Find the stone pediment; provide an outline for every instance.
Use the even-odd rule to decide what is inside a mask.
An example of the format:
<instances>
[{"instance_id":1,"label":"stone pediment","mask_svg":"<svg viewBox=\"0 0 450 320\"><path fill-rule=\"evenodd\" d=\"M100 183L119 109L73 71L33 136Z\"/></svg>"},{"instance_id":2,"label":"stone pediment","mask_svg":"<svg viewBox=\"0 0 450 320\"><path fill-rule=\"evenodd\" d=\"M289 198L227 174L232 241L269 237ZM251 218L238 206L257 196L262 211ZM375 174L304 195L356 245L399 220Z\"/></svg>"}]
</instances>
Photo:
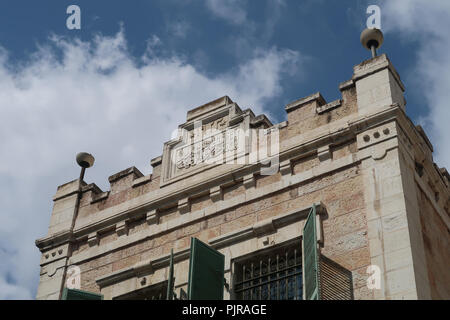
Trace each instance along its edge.
<instances>
[{"instance_id":1,"label":"stone pediment","mask_svg":"<svg viewBox=\"0 0 450 320\"><path fill-rule=\"evenodd\" d=\"M228 97L225 96L187 112L187 121L179 126L176 138L164 143L161 186L180 180L222 164L236 164L238 156L245 155L246 141L245 133L249 131L251 119L255 116L250 110L244 111Z\"/></svg>"}]
</instances>

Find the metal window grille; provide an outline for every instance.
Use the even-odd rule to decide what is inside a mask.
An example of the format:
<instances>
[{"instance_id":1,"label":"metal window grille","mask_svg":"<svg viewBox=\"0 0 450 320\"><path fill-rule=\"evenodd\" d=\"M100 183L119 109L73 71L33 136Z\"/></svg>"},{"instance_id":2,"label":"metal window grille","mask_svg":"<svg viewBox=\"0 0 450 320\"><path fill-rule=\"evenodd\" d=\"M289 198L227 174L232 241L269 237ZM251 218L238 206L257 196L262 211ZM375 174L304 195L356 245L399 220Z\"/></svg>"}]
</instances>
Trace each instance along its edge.
<instances>
[{"instance_id":1,"label":"metal window grille","mask_svg":"<svg viewBox=\"0 0 450 320\"><path fill-rule=\"evenodd\" d=\"M303 295L302 270L302 259L300 249L300 241L291 246L273 250L263 255L260 255L235 264L235 283L234 288L235 298L239 300L301 300Z\"/></svg>"}]
</instances>

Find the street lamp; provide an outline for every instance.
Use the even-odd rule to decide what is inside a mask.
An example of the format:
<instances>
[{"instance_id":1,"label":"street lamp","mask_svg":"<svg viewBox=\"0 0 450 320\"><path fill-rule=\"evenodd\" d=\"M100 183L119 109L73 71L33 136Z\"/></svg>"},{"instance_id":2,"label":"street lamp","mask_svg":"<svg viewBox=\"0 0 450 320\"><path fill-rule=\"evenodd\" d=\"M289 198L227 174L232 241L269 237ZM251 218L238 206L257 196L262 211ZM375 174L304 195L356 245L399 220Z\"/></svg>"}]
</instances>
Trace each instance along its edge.
<instances>
[{"instance_id":1,"label":"street lamp","mask_svg":"<svg viewBox=\"0 0 450 320\"><path fill-rule=\"evenodd\" d=\"M79 166L81 167L80 178L79 177L80 182L80 184L84 177L85 169L93 166L95 159L91 154L85 152L81 152L76 155L76 160Z\"/></svg>"},{"instance_id":2,"label":"street lamp","mask_svg":"<svg viewBox=\"0 0 450 320\"><path fill-rule=\"evenodd\" d=\"M82 181L83 181L86 168L92 167L94 163L95 159L91 154L85 152L81 152L76 155L76 161L81 168L81 170L78 182L78 189L77 196L75 204L74 212L71 225L70 232L72 235L75 224L76 219L78 214L80 201L82 196ZM60 289L59 299L61 299L64 286L66 279L68 265L67 267L67 259L63 271L63 276Z\"/></svg>"},{"instance_id":3,"label":"street lamp","mask_svg":"<svg viewBox=\"0 0 450 320\"><path fill-rule=\"evenodd\" d=\"M364 30L363 30L360 37L361 45L362 43L363 47L371 51L372 53L372 58L376 57L377 56L376 49L378 49L383 43L384 38L382 33L381 30L374 28L368 28Z\"/></svg>"}]
</instances>

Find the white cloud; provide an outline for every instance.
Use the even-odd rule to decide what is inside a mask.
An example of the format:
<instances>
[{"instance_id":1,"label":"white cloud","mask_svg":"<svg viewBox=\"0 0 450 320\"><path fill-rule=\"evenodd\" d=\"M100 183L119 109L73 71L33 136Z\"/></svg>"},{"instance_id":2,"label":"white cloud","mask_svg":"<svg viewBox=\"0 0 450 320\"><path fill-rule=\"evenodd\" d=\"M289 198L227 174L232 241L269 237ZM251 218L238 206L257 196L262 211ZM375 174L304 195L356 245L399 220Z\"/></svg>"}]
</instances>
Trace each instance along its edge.
<instances>
[{"instance_id":1,"label":"white cloud","mask_svg":"<svg viewBox=\"0 0 450 320\"><path fill-rule=\"evenodd\" d=\"M242 0L205 0L207 8L214 14L218 17L223 19L232 24L240 25L246 22L247 18L247 13L244 7L245 2Z\"/></svg>"},{"instance_id":2,"label":"white cloud","mask_svg":"<svg viewBox=\"0 0 450 320\"><path fill-rule=\"evenodd\" d=\"M4 279L0 278L0 300L9 300L16 299L25 300L32 299L32 297L29 290L26 288L20 286L7 283L6 283Z\"/></svg>"},{"instance_id":3,"label":"white cloud","mask_svg":"<svg viewBox=\"0 0 450 320\"><path fill-rule=\"evenodd\" d=\"M86 180L97 184L104 189L108 188L107 177L134 164L145 173L149 173L149 159L162 154L162 143L168 140L172 131L185 120L186 110L227 94L243 108L250 107L257 113L263 111L265 101L281 93L280 81L283 74L297 66L302 60L299 52L275 49L255 50L254 57L226 73L211 77L206 76L177 56L164 57L156 56L153 49L162 43L157 37L150 38L148 52L138 62L129 55L123 31L112 37L97 36L90 42L75 41L53 36L47 45L42 45L28 61L20 66L11 67L5 49L0 49L0 200L2 204L0 218L0 299L34 297L39 275L39 251L34 245L34 240L46 235L52 204L51 198L59 185L76 178L79 170L74 160L76 152L85 151L93 153L96 158L95 166L87 171Z\"/></svg>"},{"instance_id":4,"label":"white cloud","mask_svg":"<svg viewBox=\"0 0 450 320\"><path fill-rule=\"evenodd\" d=\"M395 1L384 1L382 8L382 26L386 33L393 32L400 32L404 38L417 43L417 53L416 74L418 78L416 90L422 91L428 103L429 115L424 119L419 119L425 123L425 128L433 143L437 162L439 166L450 168L450 145L447 140L450 135L450 127L448 123L450 116L449 108L450 102L450 32L450 0L431 0L427 1L413 0L397 0ZM409 90L414 90L410 86Z\"/></svg>"}]
</instances>

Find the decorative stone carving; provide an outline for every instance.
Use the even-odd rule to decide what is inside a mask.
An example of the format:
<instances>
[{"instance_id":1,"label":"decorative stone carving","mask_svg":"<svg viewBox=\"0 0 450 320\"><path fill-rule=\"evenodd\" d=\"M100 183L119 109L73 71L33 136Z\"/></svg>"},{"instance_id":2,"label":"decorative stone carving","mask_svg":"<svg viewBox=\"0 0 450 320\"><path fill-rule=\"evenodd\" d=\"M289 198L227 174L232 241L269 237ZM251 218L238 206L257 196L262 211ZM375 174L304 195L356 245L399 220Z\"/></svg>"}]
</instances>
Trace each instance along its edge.
<instances>
[{"instance_id":1,"label":"decorative stone carving","mask_svg":"<svg viewBox=\"0 0 450 320\"><path fill-rule=\"evenodd\" d=\"M234 160L245 155L247 146L250 145L246 136L250 129L250 121L253 114L248 111L244 112L234 103L229 98L211 102L198 110L194 110L188 118L187 122L179 126L179 132L177 138L165 143L162 161L162 175L161 186L165 185L193 175L198 172L204 171L219 165L240 162Z\"/></svg>"}]
</instances>

